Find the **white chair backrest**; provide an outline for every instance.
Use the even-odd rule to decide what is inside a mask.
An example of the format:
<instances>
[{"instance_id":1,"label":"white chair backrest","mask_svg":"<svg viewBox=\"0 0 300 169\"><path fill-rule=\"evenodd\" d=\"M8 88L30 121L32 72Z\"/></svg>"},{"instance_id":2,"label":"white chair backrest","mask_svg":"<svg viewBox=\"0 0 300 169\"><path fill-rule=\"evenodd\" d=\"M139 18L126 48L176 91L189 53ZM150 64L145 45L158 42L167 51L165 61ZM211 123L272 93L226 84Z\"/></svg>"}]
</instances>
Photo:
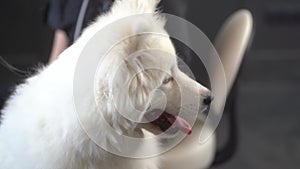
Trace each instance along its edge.
<instances>
[{"instance_id":1,"label":"white chair backrest","mask_svg":"<svg viewBox=\"0 0 300 169\"><path fill-rule=\"evenodd\" d=\"M220 56L224 67L227 83L228 91L229 91L236 77L238 71L246 48L249 41L252 30L252 17L249 11L245 10L239 10L232 15L225 23L221 29L216 39L215 44L216 49ZM192 135L188 136L178 145L171 150L161 155L162 159L162 169L166 169L170 168L175 169L205 169L209 167L214 160L216 145L216 141L214 136L210 137L205 143L201 144L199 142L199 135L197 134ZM199 133L203 126L203 121L197 120L193 128L193 133ZM216 73L215 76L219 76Z\"/></svg>"},{"instance_id":2,"label":"white chair backrest","mask_svg":"<svg viewBox=\"0 0 300 169\"><path fill-rule=\"evenodd\" d=\"M231 15L224 23L216 37L215 42L215 47L220 57L222 63L224 67L225 74L227 87L227 93L229 93L235 80L237 74L246 49L248 45L251 38L252 31L253 25L253 19L251 13L245 9L241 9Z\"/></svg>"}]
</instances>

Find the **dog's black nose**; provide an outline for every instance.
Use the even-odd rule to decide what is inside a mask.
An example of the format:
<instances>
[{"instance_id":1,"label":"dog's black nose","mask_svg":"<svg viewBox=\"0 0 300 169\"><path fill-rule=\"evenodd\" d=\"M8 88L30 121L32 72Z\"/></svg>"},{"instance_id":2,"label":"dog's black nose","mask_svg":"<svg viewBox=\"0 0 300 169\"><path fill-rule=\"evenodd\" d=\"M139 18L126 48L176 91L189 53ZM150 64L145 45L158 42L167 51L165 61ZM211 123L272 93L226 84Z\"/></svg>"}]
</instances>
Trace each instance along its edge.
<instances>
[{"instance_id":1,"label":"dog's black nose","mask_svg":"<svg viewBox=\"0 0 300 169\"><path fill-rule=\"evenodd\" d=\"M208 95L203 101L204 104L206 105L210 105L213 99L213 96L212 95Z\"/></svg>"}]
</instances>

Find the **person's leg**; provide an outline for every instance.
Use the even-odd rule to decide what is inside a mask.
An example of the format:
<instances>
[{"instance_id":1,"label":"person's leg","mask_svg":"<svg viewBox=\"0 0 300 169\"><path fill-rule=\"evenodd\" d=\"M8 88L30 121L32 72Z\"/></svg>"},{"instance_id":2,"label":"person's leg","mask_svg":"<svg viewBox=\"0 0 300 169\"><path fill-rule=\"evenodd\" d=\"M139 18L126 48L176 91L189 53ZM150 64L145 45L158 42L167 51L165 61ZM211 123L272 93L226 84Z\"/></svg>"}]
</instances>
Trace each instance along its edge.
<instances>
[{"instance_id":1,"label":"person's leg","mask_svg":"<svg viewBox=\"0 0 300 169\"><path fill-rule=\"evenodd\" d=\"M59 54L65 50L69 45L69 40L66 34L63 30L56 30L54 36L52 48L50 56L49 61L48 63L50 64L55 60L58 58Z\"/></svg>"}]
</instances>

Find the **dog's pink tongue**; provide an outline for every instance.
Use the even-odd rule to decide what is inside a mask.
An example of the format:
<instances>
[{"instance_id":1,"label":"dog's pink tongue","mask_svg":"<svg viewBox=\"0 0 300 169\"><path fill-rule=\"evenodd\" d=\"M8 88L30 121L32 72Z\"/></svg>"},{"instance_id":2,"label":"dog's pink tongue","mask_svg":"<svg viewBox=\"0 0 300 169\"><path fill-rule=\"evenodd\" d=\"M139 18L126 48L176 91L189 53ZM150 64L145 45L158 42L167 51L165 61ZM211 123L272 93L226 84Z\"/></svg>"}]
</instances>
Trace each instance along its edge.
<instances>
[{"instance_id":1,"label":"dog's pink tongue","mask_svg":"<svg viewBox=\"0 0 300 169\"><path fill-rule=\"evenodd\" d=\"M172 119L168 118L168 119L174 126L183 132L189 135L192 133L192 128L188 122L184 119L178 116L175 116L175 119L171 118Z\"/></svg>"}]
</instances>

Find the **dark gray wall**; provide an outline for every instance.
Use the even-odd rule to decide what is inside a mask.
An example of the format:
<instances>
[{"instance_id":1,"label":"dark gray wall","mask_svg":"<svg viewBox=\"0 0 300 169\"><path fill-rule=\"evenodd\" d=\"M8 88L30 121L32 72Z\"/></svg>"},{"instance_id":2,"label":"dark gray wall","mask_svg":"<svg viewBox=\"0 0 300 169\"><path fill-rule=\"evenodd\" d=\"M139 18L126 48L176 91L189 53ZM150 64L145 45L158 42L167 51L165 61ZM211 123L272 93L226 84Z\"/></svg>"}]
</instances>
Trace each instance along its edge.
<instances>
[{"instance_id":1,"label":"dark gray wall","mask_svg":"<svg viewBox=\"0 0 300 169\"><path fill-rule=\"evenodd\" d=\"M297 168L300 164L300 115L299 110L300 90L298 86L300 85L300 1L294 0L227 0L223 1L215 0L209 1L191 1L191 10L188 19L200 27L208 36L212 41L220 25L230 13L240 8L246 8L252 11L255 21L255 33L252 46L250 50L245 57L238 81L237 90L237 96L235 104L238 120L238 136L239 140L236 154L229 162L214 168L225 169L243 168L248 169L270 169ZM223 139L219 137L219 142Z\"/></svg>"},{"instance_id":2,"label":"dark gray wall","mask_svg":"<svg viewBox=\"0 0 300 169\"><path fill-rule=\"evenodd\" d=\"M41 61L45 62L49 54L51 42L52 35L50 30L46 24L45 25L46 0L27 0L25 1L13 0L1 2L0 9L0 19L1 23L0 32L0 55L6 58L10 62L14 64L30 64Z\"/></svg>"}]
</instances>

